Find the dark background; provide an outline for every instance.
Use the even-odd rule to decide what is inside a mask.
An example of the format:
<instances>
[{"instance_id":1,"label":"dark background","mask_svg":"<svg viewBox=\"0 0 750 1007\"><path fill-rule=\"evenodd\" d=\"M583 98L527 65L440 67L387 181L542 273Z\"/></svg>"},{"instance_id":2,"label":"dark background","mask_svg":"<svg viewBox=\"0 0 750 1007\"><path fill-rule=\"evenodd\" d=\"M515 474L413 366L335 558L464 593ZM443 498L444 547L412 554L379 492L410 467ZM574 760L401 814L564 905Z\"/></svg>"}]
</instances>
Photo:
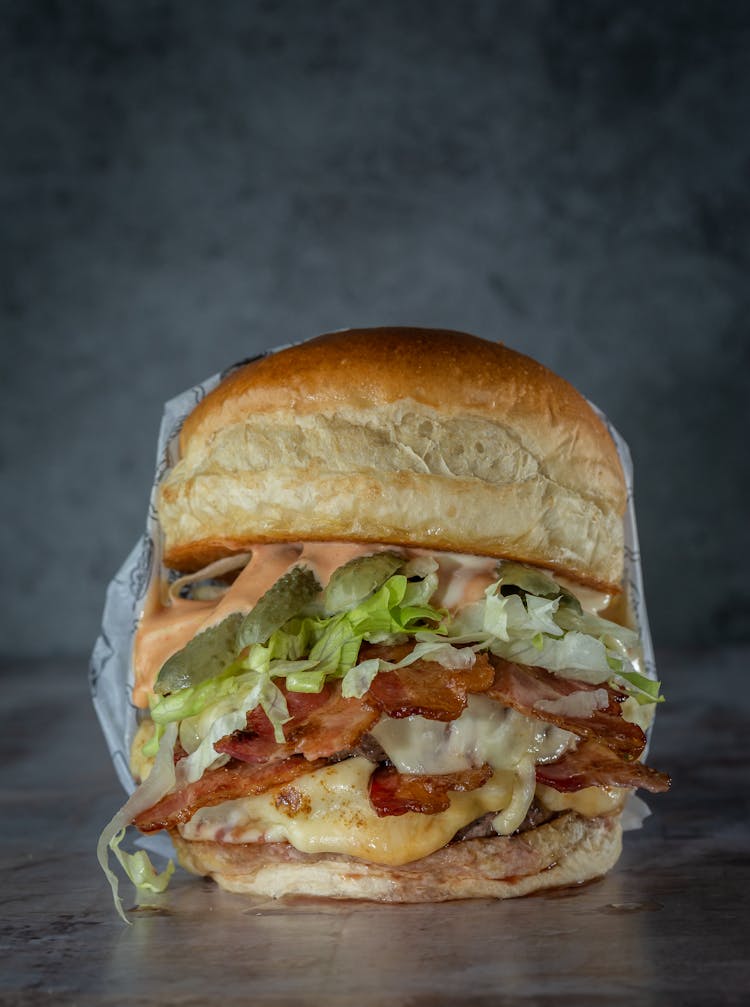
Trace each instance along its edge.
<instances>
[{"instance_id":1,"label":"dark background","mask_svg":"<svg viewBox=\"0 0 750 1007\"><path fill-rule=\"evenodd\" d=\"M219 3L17 0L0 4L1 261L0 546L6 584L0 618L0 655L83 655L97 633L105 585L142 531L162 401L233 361L274 345L343 326L397 323L455 327L505 341L558 370L609 414L631 445L650 614L657 646L707 644L750 639L748 408L750 353L750 3L456 2Z\"/></svg>"}]
</instances>

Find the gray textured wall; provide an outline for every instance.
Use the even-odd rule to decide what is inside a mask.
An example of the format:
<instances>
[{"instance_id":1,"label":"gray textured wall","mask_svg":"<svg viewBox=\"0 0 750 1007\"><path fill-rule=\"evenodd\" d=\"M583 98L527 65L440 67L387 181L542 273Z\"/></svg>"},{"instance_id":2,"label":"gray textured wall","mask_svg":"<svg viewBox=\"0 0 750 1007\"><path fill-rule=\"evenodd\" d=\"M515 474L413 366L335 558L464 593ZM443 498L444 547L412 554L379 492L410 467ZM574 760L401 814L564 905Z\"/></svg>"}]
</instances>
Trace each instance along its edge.
<instances>
[{"instance_id":1,"label":"gray textured wall","mask_svg":"<svg viewBox=\"0 0 750 1007\"><path fill-rule=\"evenodd\" d=\"M4 2L0 30L2 200L1 544L5 581L0 647L5 654L84 653L96 632L106 583L142 529L162 400L230 362L268 346L350 324L438 324L505 340L560 371L609 413L633 447L649 604L658 644L748 638L748 415L750 211L750 6L744 3L558 2L329 3L49 2Z\"/></svg>"}]
</instances>

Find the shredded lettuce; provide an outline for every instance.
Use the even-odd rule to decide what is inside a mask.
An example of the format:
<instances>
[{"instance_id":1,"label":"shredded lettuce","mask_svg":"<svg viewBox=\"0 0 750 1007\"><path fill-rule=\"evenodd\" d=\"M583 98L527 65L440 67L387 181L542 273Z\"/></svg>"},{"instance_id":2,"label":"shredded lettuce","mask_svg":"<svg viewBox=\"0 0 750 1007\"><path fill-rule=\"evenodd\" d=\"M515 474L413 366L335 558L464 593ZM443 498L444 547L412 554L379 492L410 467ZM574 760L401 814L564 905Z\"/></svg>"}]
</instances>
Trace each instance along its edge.
<instances>
[{"instance_id":1,"label":"shredded lettuce","mask_svg":"<svg viewBox=\"0 0 750 1007\"><path fill-rule=\"evenodd\" d=\"M128 827L139 813L152 807L173 788L175 783L174 748L177 737L177 723L166 726L152 769L148 776L133 793L102 831L97 844L97 859L111 887L116 911L126 923L130 922L125 914L119 894L119 879L109 865L109 850L116 852L118 861L122 864L123 853L119 848L122 838L121 832Z\"/></svg>"},{"instance_id":2,"label":"shredded lettuce","mask_svg":"<svg viewBox=\"0 0 750 1007\"><path fill-rule=\"evenodd\" d=\"M284 742L283 726L289 718L284 695L273 680L284 679L287 690L294 692L320 692L328 679L343 678L356 664L362 641L375 642L412 635L417 631L428 632L433 640L442 630L445 614L426 604L416 604L412 583L403 575L394 575L364 601L350 610L329 617L315 616L295 617L273 632L265 643L255 643L212 678L162 697L152 705L151 716L159 731L168 723L180 722L180 738L190 756L180 762L180 771L188 783L196 780L219 759L212 746L218 739L245 726L247 713L259 705L263 708L273 726L276 741Z\"/></svg>"},{"instance_id":3,"label":"shredded lettuce","mask_svg":"<svg viewBox=\"0 0 750 1007\"><path fill-rule=\"evenodd\" d=\"M597 684L612 680L617 687L637 697L640 703L658 702L658 690L650 680L638 674L631 661L638 649L638 637L634 631L584 611L568 600L569 593L560 589L556 597L551 597L553 580L542 574L539 587L545 587L545 596L533 595L519 588L516 582L526 581L517 564L513 564L513 592L503 594L503 577L486 589L484 599L465 608L450 622L444 640L452 644L473 643L484 646L496 655L515 662L544 668L557 674ZM650 688L640 688L641 678L650 683ZM531 577L528 583L537 583L537 577Z\"/></svg>"},{"instance_id":4,"label":"shredded lettuce","mask_svg":"<svg viewBox=\"0 0 750 1007\"><path fill-rule=\"evenodd\" d=\"M660 694L661 682L650 679L635 671L620 671L618 676L629 684L623 690L640 705L645 705L649 703L660 703L665 701L665 697Z\"/></svg>"},{"instance_id":5,"label":"shredded lettuce","mask_svg":"<svg viewBox=\"0 0 750 1007\"><path fill-rule=\"evenodd\" d=\"M188 756L179 762L177 768L181 783L191 783L200 779L204 772L222 758L214 749L215 743L227 735L246 727L248 714L260 705L273 726L276 742L284 743L283 725L290 719L284 695L268 676L252 672L235 680L238 687L232 695L224 697L216 703L209 706L185 725L181 725L180 739L190 739L189 730L197 744Z\"/></svg>"},{"instance_id":6,"label":"shredded lettuce","mask_svg":"<svg viewBox=\"0 0 750 1007\"><path fill-rule=\"evenodd\" d=\"M580 633L569 632L558 638L525 633L512 637L508 643L501 642L489 644L492 652L517 663L541 667L558 674L566 675L597 685L613 675L607 659L607 649L600 640Z\"/></svg>"},{"instance_id":7,"label":"shredded lettuce","mask_svg":"<svg viewBox=\"0 0 750 1007\"><path fill-rule=\"evenodd\" d=\"M385 662L378 659L370 659L354 666L347 672L342 681L342 695L346 698L361 698L369 689L376 675L383 670L382 666Z\"/></svg>"},{"instance_id":8,"label":"shredded lettuce","mask_svg":"<svg viewBox=\"0 0 750 1007\"><path fill-rule=\"evenodd\" d=\"M158 751L164 731L165 727L163 723L153 723L154 730L149 740L144 743L141 748L142 754L147 758L154 758ZM152 711L157 701L155 696L149 698L150 708Z\"/></svg>"},{"instance_id":9,"label":"shredded lettuce","mask_svg":"<svg viewBox=\"0 0 750 1007\"><path fill-rule=\"evenodd\" d=\"M290 719L285 696L276 683L283 679L287 692L320 692L328 680L341 679L344 697L363 697L379 672L397 669L423 658L450 668L468 668L474 663L476 650L487 649L499 656L595 684L610 682L641 704L660 702L659 685L638 672L629 658L637 638L633 631L580 610L548 576L512 564L485 592L484 599L464 608L455 618L429 604L438 582L435 561L410 561L378 586L383 574L397 561L389 554L379 554L389 562L376 568L367 565L351 566L333 597L358 597L374 585L368 596L347 610L326 616L320 608L312 614L295 614L263 641L251 643L214 677L155 700L151 712L157 730L144 752L150 755L159 745L166 725L179 723L179 737L189 756L179 762L178 773L182 782L192 782L226 757L216 754L214 744L220 738L245 727L248 713L260 706L271 722L277 742L284 742L284 725ZM357 662L362 642L413 642L410 651L397 663L374 659ZM545 594L534 595L523 587L536 584Z\"/></svg>"},{"instance_id":10,"label":"shredded lettuce","mask_svg":"<svg viewBox=\"0 0 750 1007\"><path fill-rule=\"evenodd\" d=\"M290 719L284 695L267 673L251 671L243 674L217 681L213 694L206 683L200 688L202 705L198 710L194 703L184 705L193 711L190 716L180 718L178 710L161 711L157 705L151 713L161 717L169 716L172 720L180 720L180 741L189 754L177 766L183 782L194 782L210 767L221 758L212 746L221 738L245 727L248 713L260 705L273 727L276 740L283 743L283 725Z\"/></svg>"},{"instance_id":11,"label":"shredded lettuce","mask_svg":"<svg viewBox=\"0 0 750 1007\"><path fill-rule=\"evenodd\" d=\"M165 891L176 867L171 859L162 872L157 872L148 855L143 849L132 854L120 849L120 845L126 833L124 826L109 843L109 847L113 852L129 879L135 887L140 900L142 894L147 892L159 894Z\"/></svg>"},{"instance_id":12,"label":"shredded lettuce","mask_svg":"<svg viewBox=\"0 0 750 1007\"><path fill-rule=\"evenodd\" d=\"M369 659L351 668L344 677L342 684L342 693L345 698L361 698L369 689L375 676L381 671L390 671L405 667L421 659L437 663L450 670L461 670L471 668L476 661L475 649L471 647L459 648L443 640L419 642L400 662L391 662L381 659Z\"/></svg>"}]
</instances>

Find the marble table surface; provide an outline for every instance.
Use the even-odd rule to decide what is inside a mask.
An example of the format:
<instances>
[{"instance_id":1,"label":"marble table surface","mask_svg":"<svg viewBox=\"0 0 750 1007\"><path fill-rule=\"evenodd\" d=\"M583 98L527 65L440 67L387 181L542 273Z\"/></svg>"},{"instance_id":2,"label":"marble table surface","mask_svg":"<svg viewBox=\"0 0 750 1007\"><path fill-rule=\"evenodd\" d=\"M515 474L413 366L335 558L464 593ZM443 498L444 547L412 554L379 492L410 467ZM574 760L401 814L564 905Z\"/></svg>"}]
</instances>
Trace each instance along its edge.
<instances>
[{"instance_id":1,"label":"marble table surface","mask_svg":"<svg viewBox=\"0 0 750 1007\"><path fill-rule=\"evenodd\" d=\"M623 859L607 878L578 889L507 902L472 901L430 906L396 906L308 901L284 904L227 895L210 882L177 873L158 910L137 910L129 927L118 918L94 854L97 833L123 799L87 695L86 661L6 663L2 666L2 761L0 853L0 1004L142 1005L257 1004L501 1004L742 1004L750 997L750 828L748 811L750 712L750 648L657 654L669 702L659 712L649 763L673 775L672 792L648 800L653 813L638 832L627 833Z\"/></svg>"}]
</instances>

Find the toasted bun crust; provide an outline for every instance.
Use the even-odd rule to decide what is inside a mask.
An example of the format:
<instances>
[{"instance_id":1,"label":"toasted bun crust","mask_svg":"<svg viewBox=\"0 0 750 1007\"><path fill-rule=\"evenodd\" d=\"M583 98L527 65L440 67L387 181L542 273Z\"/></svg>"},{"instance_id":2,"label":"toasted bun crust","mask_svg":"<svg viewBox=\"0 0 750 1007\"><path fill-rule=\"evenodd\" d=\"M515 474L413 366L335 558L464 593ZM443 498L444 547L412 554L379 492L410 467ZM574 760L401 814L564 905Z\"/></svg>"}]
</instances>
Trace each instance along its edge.
<instances>
[{"instance_id":1,"label":"toasted bun crust","mask_svg":"<svg viewBox=\"0 0 750 1007\"><path fill-rule=\"evenodd\" d=\"M171 833L181 865L195 874L212 876L227 891L277 898L298 895L394 902L435 902L466 898L511 898L550 888L579 884L604 875L614 866L621 852L621 828L619 815L586 819L571 811L540 827L516 836L465 840L450 845L418 861L399 867L388 867L337 854L312 855L301 853L288 844L233 844L184 840L176 831Z\"/></svg>"},{"instance_id":2,"label":"toasted bun crust","mask_svg":"<svg viewBox=\"0 0 750 1007\"><path fill-rule=\"evenodd\" d=\"M307 540L379 542L511 558L547 567L594 586L616 591L622 578L625 483L616 449L603 423L576 389L535 361L504 346L454 331L378 327L333 333L262 358L231 373L186 419L181 436L181 459L162 482L158 509L165 536L165 563L181 569L193 569L220 556L263 542Z\"/></svg>"}]
</instances>

